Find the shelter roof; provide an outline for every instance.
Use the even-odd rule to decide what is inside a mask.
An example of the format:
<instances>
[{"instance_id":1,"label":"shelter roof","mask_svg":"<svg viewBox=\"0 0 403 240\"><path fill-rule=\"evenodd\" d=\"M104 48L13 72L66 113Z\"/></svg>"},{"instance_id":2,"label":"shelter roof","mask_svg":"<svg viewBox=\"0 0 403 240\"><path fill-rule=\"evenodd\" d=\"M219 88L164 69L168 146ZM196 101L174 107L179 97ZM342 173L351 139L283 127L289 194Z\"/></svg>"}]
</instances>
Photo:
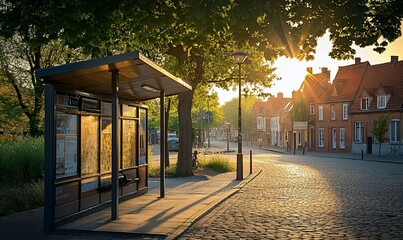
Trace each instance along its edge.
<instances>
[{"instance_id":1,"label":"shelter roof","mask_svg":"<svg viewBox=\"0 0 403 240\"><path fill-rule=\"evenodd\" d=\"M112 70L119 70L119 98L134 101L142 101L160 97L160 91L164 90L166 96L175 95L179 93L192 90L191 86L186 83L182 80L174 76L138 52L129 52L123 54L88 60L42 69L36 71L36 76L44 79L46 84L52 84L65 87L73 90L106 95L111 95L111 88Z\"/></svg>"}]
</instances>

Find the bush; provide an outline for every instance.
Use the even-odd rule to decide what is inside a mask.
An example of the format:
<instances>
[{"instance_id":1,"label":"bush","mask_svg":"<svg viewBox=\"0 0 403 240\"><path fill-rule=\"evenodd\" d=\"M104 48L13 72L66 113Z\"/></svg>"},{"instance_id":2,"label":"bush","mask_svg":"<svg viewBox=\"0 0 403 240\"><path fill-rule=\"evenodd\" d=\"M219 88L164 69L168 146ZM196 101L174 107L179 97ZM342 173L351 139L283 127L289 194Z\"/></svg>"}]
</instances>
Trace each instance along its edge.
<instances>
[{"instance_id":1,"label":"bush","mask_svg":"<svg viewBox=\"0 0 403 240\"><path fill-rule=\"evenodd\" d=\"M226 157L221 155L212 155L207 158L207 157L199 161L201 167L208 168L220 173L235 171L235 167L233 163Z\"/></svg>"},{"instance_id":2,"label":"bush","mask_svg":"<svg viewBox=\"0 0 403 240\"><path fill-rule=\"evenodd\" d=\"M44 179L44 141L43 137L37 138L26 137L21 139L11 139L0 144L0 169L1 175L0 180L0 184L14 185L24 183L29 183Z\"/></svg>"},{"instance_id":3,"label":"bush","mask_svg":"<svg viewBox=\"0 0 403 240\"><path fill-rule=\"evenodd\" d=\"M37 208L43 206L44 197L44 184L42 180L35 182L17 185L4 185L0 186L0 216L6 215L11 213L29 210Z\"/></svg>"},{"instance_id":4,"label":"bush","mask_svg":"<svg viewBox=\"0 0 403 240\"><path fill-rule=\"evenodd\" d=\"M178 176L176 172L176 164L171 164L170 166L165 169L165 173L166 177L176 177ZM149 176L151 177L155 177L159 176L160 170L159 165L158 167L154 166L151 164L148 165L149 169Z\"/></svg>"}]
</instances>

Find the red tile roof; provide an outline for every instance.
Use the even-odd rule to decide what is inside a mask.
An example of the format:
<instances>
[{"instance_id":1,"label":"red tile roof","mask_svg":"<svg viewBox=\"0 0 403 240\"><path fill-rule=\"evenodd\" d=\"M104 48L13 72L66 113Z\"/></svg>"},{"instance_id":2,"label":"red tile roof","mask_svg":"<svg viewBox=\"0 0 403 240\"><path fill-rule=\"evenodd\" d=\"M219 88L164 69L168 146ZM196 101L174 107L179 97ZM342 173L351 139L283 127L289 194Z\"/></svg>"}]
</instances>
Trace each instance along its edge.
<instances>
[{"instance_id":1,"label":"red tile roof","mask_svg":"<svg viewBox=\"0 0 403 240\"><path fill-rule=\"evenodd\" d=\"M360 110L361 106L361 97L367 94L372 98L372 100L368 110L377 110L377 98L376 94L379 92L381 94L391 94L389 101L387 103L386 109L401 109L403 102L403 61L398 61L396 62L389 62L381 64L374 65L370 65L365 72L362 83L359 87L356 98L352 105L350 109L352 112Z\"/></svg>"},{"instance_id":2,"label":"red tile roof","mask_svg":"<svg viewBox=\"0 0 403 240\"><path fill-rule=\"evenodd\" d=\"M364 74L366 67L370 66L369 62L364 62L360 63L346 66L340 67L331 86L325 94L321 98L316 101L316 103L324 103L339 102L352 101L355 96Z\"/></svg>"}]
</instances>

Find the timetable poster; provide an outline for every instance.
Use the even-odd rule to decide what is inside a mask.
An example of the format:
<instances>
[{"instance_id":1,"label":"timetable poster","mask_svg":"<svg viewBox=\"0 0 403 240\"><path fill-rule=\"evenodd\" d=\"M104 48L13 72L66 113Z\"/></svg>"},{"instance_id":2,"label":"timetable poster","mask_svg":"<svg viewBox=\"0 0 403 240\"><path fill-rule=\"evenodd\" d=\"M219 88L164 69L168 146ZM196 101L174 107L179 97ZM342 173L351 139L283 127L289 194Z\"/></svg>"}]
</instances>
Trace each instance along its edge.
<instances>
[{"instance_id":1,"label":"timetable poster","mask_svg":"<svg viewBox=\"0 0 403 240\"><path fill-rule=\"evenodd\" d=\"M56 121L57 130L56 141L56 179L58 179L77 175L77 116L69 114L57 114Z\"/></svg>"}]
</instances>

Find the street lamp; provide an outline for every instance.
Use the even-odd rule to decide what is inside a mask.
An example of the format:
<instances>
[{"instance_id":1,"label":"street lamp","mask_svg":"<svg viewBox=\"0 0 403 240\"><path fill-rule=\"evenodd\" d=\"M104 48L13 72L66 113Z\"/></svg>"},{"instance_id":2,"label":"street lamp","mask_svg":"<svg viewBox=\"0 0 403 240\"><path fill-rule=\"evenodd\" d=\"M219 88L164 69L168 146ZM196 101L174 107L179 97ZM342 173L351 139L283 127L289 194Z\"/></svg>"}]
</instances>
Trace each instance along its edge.
<instances>
[{"instance_id":1,"label":"street lamp","mask_svg":"<svg viewBox=\"0 0 403 240\"><path fill-rule=\"evenodd\" d=\"M236 179L239 180L243 180L243 164L242 143L242 122L241 95L241 64L243 64L248 55L247 53L239 50L237 50L230 55L234 57L235 62L238 64L239 68L239 74L238 78L239 88L239 97L238 118L238 143L237 164L237 168Z\"/></svg>"}]
</instances>

